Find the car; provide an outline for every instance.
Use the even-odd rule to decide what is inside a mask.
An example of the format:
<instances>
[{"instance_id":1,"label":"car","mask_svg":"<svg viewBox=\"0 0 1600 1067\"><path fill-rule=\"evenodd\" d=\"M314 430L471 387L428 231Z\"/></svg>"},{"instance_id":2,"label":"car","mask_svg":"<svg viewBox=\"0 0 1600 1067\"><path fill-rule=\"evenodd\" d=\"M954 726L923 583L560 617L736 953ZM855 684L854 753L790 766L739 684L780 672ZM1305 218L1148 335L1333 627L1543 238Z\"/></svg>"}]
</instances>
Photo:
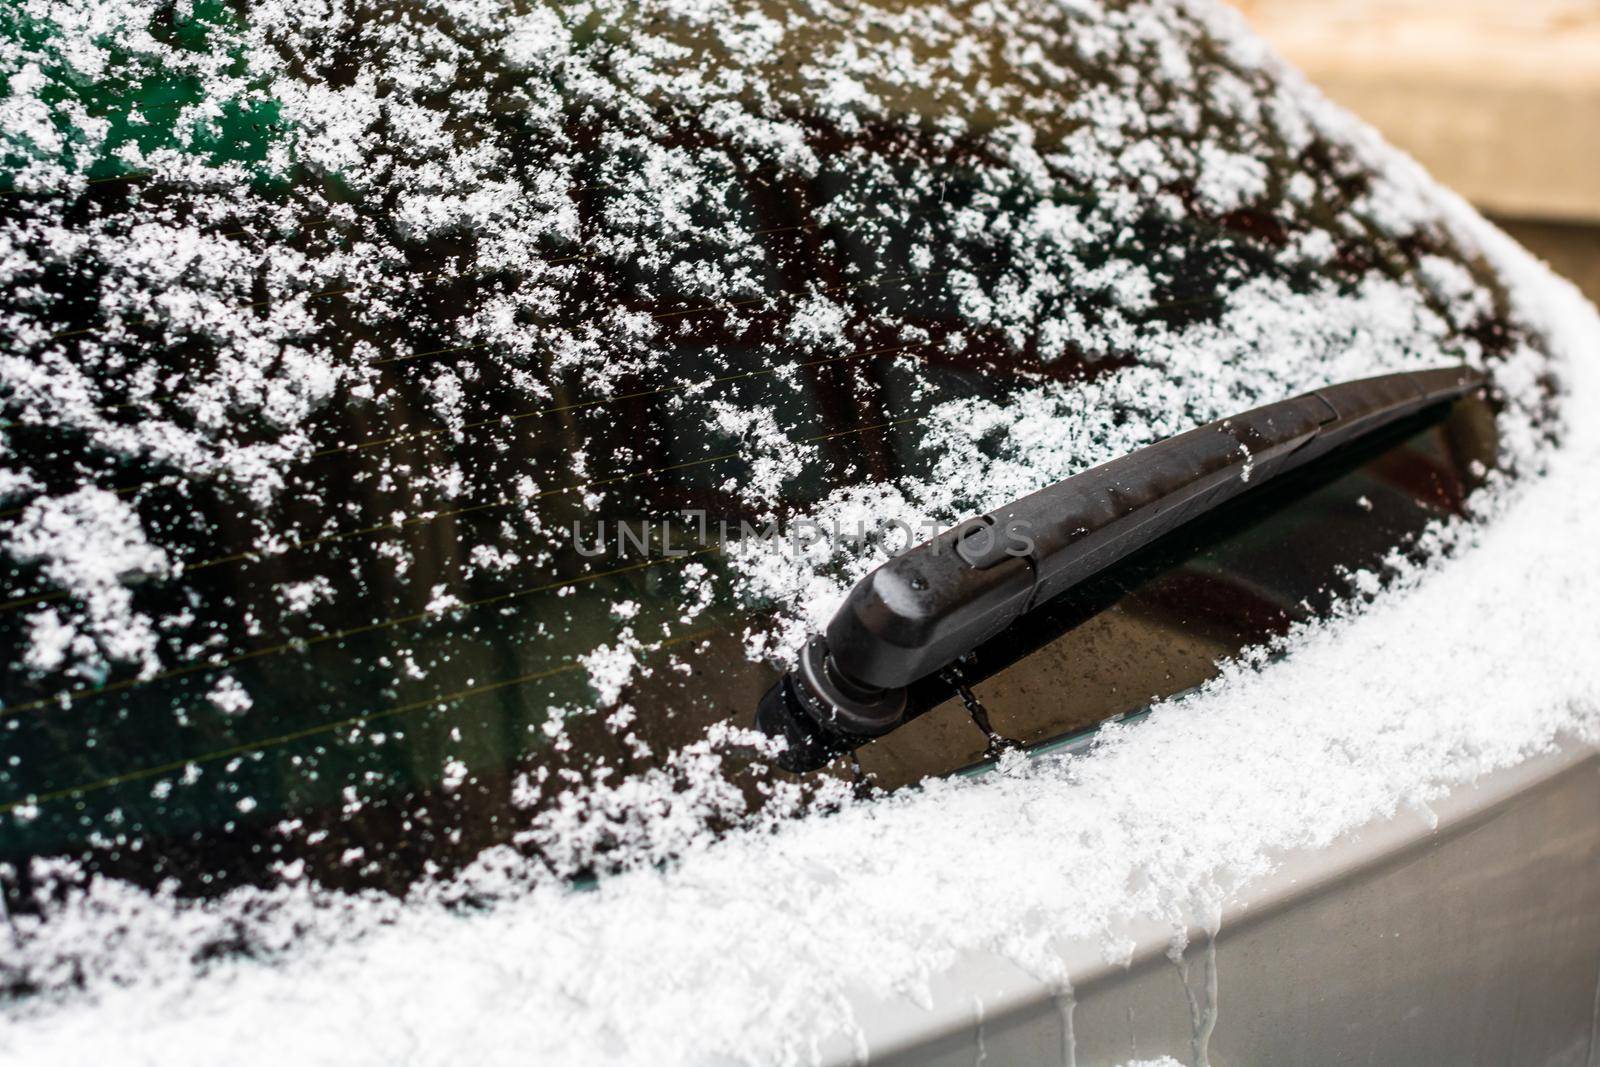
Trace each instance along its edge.
<instances>
[{"instance_id":1,"label":"car","mask_svg":"<svg viewBox=\"0 0 1600 1067\"><path fill-rule=\"evenodd\" d=\"M17 947L0 964L15 1016L48 1028L122 989L191 981L313 941L350 954L420 908L484 922L544 899L606 900L607 887L762 837L822 833L929 796L1093 759L1147 715L1276 659L1369 601L1402 596L1556 453L1575 312L1557 321L1483 223L1276 61L1225 11L1209 4L513 4L409 0L392 5L110 4L93 19L38 5L6 14L0 390L4 413L0 884ZM1481 801L1452 801L1445 826L1338 845L1238 891L1279 909L1245 936L1264 1016L1227 1062L1419 1062L1448 1046L1476 999L1409 1023L1390 974L1325 932L1366 893L1399 895L1384 921L1408 924L1433 895L1464 908L1513 907L1533 953L1474 956L1505 988L1539 982L1541 1011L1502 1024L1528 1063L1570 1048L1593 1000L1593 835L1578 746L1551 762L1506 769ZM970 576L1030 575L1014 611L909 649L888 582L927 542ZM1065 1045L1154 996L1143 964L1092 987L1076 962L1077 1022L1053 979L1007 985L1004 1062L1042 1062L1041 1042ZM971 1055L970 997L904 1020L883 1006L862 1009L905 1063ZM1548 862L1573 888L1543 896L1533 876L1499 879L1485 898L1447 892L1541 821L1570 835ZM973 518L1042 498L1031 520L1068 531L1062 554L960 555ZM1125 527L1158 510L1167 517L1095 555L1066 499L1092 485ZM1271 1014L1273 983L1318 974L1351 994ZM1180 513L1159 473L1199 449L1210 458ZM1192 1002L1194 1062L1206 1062L1215 993ZM648 1031L609 1039L618 1058L649 1060ZM1465 982L1419 964L1410 979L1446 991ZM941 605L927 632L947 633L965 603ZM1359 1002L1372 1017L1341 1030L1331 1013ZM1118 964L1152 959L1145 929ZM1389 873L1424 847L1439 860ZM1072 580L1039 577L1068 558Z\"/></svg>"}]
</instances>

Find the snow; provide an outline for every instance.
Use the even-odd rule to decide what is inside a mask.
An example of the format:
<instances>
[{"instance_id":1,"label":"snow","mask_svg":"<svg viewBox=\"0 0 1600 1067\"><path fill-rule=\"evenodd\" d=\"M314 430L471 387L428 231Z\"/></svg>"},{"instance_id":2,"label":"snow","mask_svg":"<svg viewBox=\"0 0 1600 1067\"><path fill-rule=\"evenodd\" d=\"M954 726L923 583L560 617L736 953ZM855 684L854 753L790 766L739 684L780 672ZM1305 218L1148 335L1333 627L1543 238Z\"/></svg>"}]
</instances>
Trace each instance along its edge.
<instances>
[{"instance_id":1,"label":"snow","mask_svg":"<svg viewBox=\"0 0 1600 1067\"><path fill-rule=\"evenodd\" d=\"M43 990L6 1006L0 1056L21 1064L321 1061L334 1046L347 1062L805 1062L818 1041L852 1031L855 995L921 995L930 976L966 950L996 951L1064 987L1051 938L1084 939L1125 955L1106 931L1137 917L1185 928L1295 848L1311 848L1571 737L1600 741L1600 575L1589 558L1600 521L1600 324L1592 307L1276 62L1218 5L1078 3L1074 18L998 3L965 12L862 10L805 27L689 1L617 17L627 38L593 65L562 17L471 0L431 3L429 19L352 23L344 6L258 4L251 25L220 30L242 63L170 47L143 34L155 4L91 5L97 17L29 0L63 28L49 55L0 50L14 93L0 111L7 153L26 148L18 189L77 191L107 134L70 102L51 118L84 136L52 155L30 63L101 71L120 33L143 62L194 74L215 94L276 99L287 122L265 166L303 165L395 210L395 233L325 201L271 203L240 168L169 150L120 149L179 201L65 227L68 198L42 198L0 224L0 278L8 284L0 381L9 418L81 434L94 461L142 462L265 512L319 445L305 427L333 404L366 414L406 400L379 383L377 360L407 357L327 340L312 295L352 287L354 322L403 329L421 282L393 270L417 235L475 233L475 268L517 271L484 302L455 309L460 348L444 364L401 373L447 435L480 416L475 383L496 377L543 401L564 381L604 395L624 373L672 380L675 320L625 311L558 255L578 246L638 274L640 299L722 307L730 332L772 315L776 366L856 343L835 295L766 292L762 247L738 226L729 155L670 142L650 107L664 99L781 174L827 173L846 188L815 212L873 246L870 212L935 212L911 267L945 277L970 333L1004 337L1019 359L1138 357L1068 383L1040 381L1007 401L942 400L924 422L928 476L840 487L800 517L848 534L757 542L732 555L739 604L777 603L776 626L743 635L750 654L780 659L826 618L848 585L891 550L859 529L937 526L1230 410L1334 380L1458 359L1487 366L1504 401L1505 470L1474 502L1480 521L1436 528L1428 561L1355 576L1342 612L1242 658L1200 693L1160 705L1139 725L1108 725L1089 755L1007 760L1001 772L859 803L839 784L812 798L772 781L757 813L723 772L726 752L757 740L724 725L628 776L526 776L517 795L551 800L518 829L542 860L489 851L464 876L420 884L407 899L321 889L286 868L283 884L195 902L40 862L41 914L16 916L0 972ZM5 550L71 597L30 613L25 666L93 680L115 665L146 675L162 667L151 620L136 609L138 583L182 583L184 568L86 462L67 488L12 470L0 482L22 502L3 532ZM1171 271L1118 248L1151 204L1169 221L1257 207L1293 230L1282 258L1326 266L1354 233L1440 248L1410 271L1287 277L1233 265L1217 282L1212 313L1176 325L1142 316L1171 285ZM846 134L882 115L928 107L930 144L973 132L988 153L969 203L945 203L933 169L817 152L787 108L828 114ZM714 397L694 410L752 454L733 491L772 506L809 456L769 411ZM588 708L553 708L544 729L561 748L565 718L604 708L615 732L658 710L618 704L647 644L620 605L581 663L595 698ZM1322 136L1373 177L1355 203L1328 214L1334 176L1298 174L1280 191L1260 168L1267 122L1293 151ZM548 135L548 154L525 167L498 143L487 77L442 94L477 52L503 57L520 123ZM422 470L380 459L398 521L481 489L451 464ZM66 262L92 279L99 338L67 344L43 278ZM335 89L276 61L352 35L386 58ZM292 234L326 215L345 221L347 242L259 252L216 231L267 215ZM602 132L602 172L583 172L551 71L595 114L627 117ZM1504 287L1512 319L1505 349L1487 353L1473 331ZM1063 48L1131 75L1086 87L1055 61ZM249 718L253 696L229 675L208 690L220 712ZM508 544L470 546L472 565L496 573L526 565ZM325 578L277 588L290 615L333 594ZM566 190L593 181L609 188L594 225L580 219ZM1189 60L1203 31L1234 70L1195 71ZM421 566L427 610L449 614L460 601ZM1550 448L1545 379L1562 389L1562 445ZM687 620L713 603L707 570L694 564ZM255 550L274 554L304 533L262 524ZM702 66L689 43L710 31L728 59ZM1043 194L1068 177L1095 195L1064 205ZM584 892L566 884L602 861L615 871ZM447 790L471 780L454 754L440 760ZM917 327L884 307L873 322L908 338ZM187 345L207 357L176 367L159 356ZM1154 190L1192 178L1195 202ZM601 457L578 444L571 475ZM207 951L243 940L253 957Z\"/></svg>"},{"instance_id":2,"label":"snow","mask_svg":"<svg viewBox=\"0 0 1600 1067\"><path fill-rule=\"evenodd\" d=\"M104 675L109 662L133 663L144 676L159 670L155 635L147 619L135 612L127 582L163 576L171 567L165 551L147 542L135 511L111 492L88 486L61 497L39 497L26 507L11 528L4 548L17 562L38 565L48 581L69 592L82 604L81 612L68 622L52 607L30 613L27 620L34 640L24 659L34 671L48 672L71 662L73 671L93 679Z\"/></svg>"},{"instance_id":3,"label":"snow","mask_svg":"<svg viewBox=\"0 0 1600 1067\"><path fill-rule=\"evenodd\" d=\"M801 473L806 462L815 452L815 447L794 442L781 430L773 413L767 410L751 411L719 400L710 406L712 424L719 434L738 443L740 452L748 459L750 469L748 475L726 485L729 491L738 493L753 504L769 508L778 503L785 485Z\"/></svg>"},{"instance_id":4,"label":"snow","mask_svg":"<svg viewBox=\"0 0 1600 1067\"><path fill-rule=\"evenodd\" d=\"M1178 0L1057 6L1027 0L957 9L856 6L851 18L767 13L722 0L512 7L489 0L427 0L418 19L368 17L362 4L253 2L237 17L177 8L205 32L203 48L168 39L155 0L77 5L28 0L20 10L49 31L0 45L0 163L23 192L0 227L0 277L17 297L0 306L0 392L18 423L81 433L85 485L129 464L228 506L266 515L282 499L320 490L309 462L323 444L306 427L332 409L362 423L421 394L434 429L455 437L507 388L537 400L564 388L607 397L629 376L696 394L713 386L716 369L675 382L679 318L634 307L720 308L729 338L759 327L759 354L786 382L807 356L838 357L870 330L910 338L922 327L878 293L954 293L970 336L1003 336L1020 361L1135 359L1137 367L1036 398L1080 442L1106 403L1123 408L1133 444L1255 401L1343 377L1452 360L1495 360L1471 331L1495 306L1488 282L1415 173L1276 62L1219 6ZM1135 226L1159 217L1175 227L1156 243L1206 234L1208 259L1230 252L1229 213L1255 211L1285 229L1281 277L1233 266L1218 275L1200 321L1171 325L1155 314L1188 268L1150 252ZM766 183L804 179L821 193L806 222L850 270L845 284L773 284L782 267L748 225L749 176ZM723 596L778 595L781 619L746 643L784 657L807 622L882 553L847 540L814 554L816 566L775 587L759 557ZM708 395L710 423L745 440L753 470L733 489L770 508L815 456L764 405ZM374 454L374 484L415 515L480 500L488 488L449 460L419 463ZM122 84L189 79L204 89L202 106L134 109L170 142L126 140L101 113ZM105 668L63 633L104 629L71 598L35 621L37 669L85 677ZM91 166L114 157L145 173L155 197L81 219L69 212ZM942 477L899 486L916 517L947 525L966 513L949 479L980 485L988 472L942 466ZM208 147L218 120L271 105L279 119L259 128L261 164L214 159ZM441 279L502 274L485 292L440 312L440 338L412 344L419 303ZM1412 271L1331 268L1351 237L1430 248ZM819 121L847 136L884 117L907 122L925 151L827 146ZM1053 446L1017 443L1008 462L1040 484L1066 469ZM243 550L263 553L326 533L256 520ZM446 234L472 245L434 270L406 271L420 241ZM217 635L219 623L202 612L171 647L142 650L139 669ZM60 316L78 313L51 280L65 266L90 289L87 319L63 332ZM322 74L331 48L384 56L332 85ZM0 469L4 491L38 498L64 490ZM1316 174L1293 162L1319 138L1338 149ZM344 337L346 324L405 341L400 353ZM969 193L954 197L945 155L960 145ZM406 550L390 546L394 582L422 581ZM702 147L673 140L685 120L720 138ZM861 257L892 263L893 278L864 272ZM315 174L281 197L261 185ZM930 451L960 443L935 424ZM594 149L573 138L574 125L594 126ZM127 627L152 629L134 598ZM526 555L504 572L523 575L542 562ZM725 363L743 340L707 353ZM511 541L482 547L510 561ZM1210 36L1218 57L1194 63ZM808 517L825 524L837 497Z\"/></svg>"},{"instance_id":5,"label":"snow","mask_svg":"<svg viewBox=\"0 0 1600 1067\"><path fill-rule=\"evenodd\" d=\"M350 901L335 917L371 931L356 944L319 944L313 910L296 913L305 944L278 966L234 960L193 981L182 962L185 927L214 920L104 889L98 906L63 916L67 938L87 936L106 912L142 932L138 945L120 948L139 980L85 997L15 1008L0 1045L18 1063L276 1063L339 1049L343 1062L803 1063L822 1037L852 1028L852 996L918 995L930 976L966 950L996 951L1057 982L1051 938L1099 940L1124 920L1157 918L1180 930L1265 873L1285 850L1321 847L1372 819L1427 805L1454 787L1548 749L1559 736L1600 744L1600 621L1591 611L1600 583L1588 551L1600 529L1600 418L1600 316L1503 238L1465 216L1509 276L1521 306L1549 326L1569 395L1569 435L1544 472L1485 497L1488 522L1441 527L1432 563L1400 564L1389 586L1292 635L1277 662L1249 656L1199 693L1161 705L1137 725L1108 725L1089 755L1014 761L1005 773L948 781L768 831L697 844L676 864L609 877L588 892L520 882L511 862L485 857L475 887L519 886L487 914L461 915L431 902ZM1111 959L1129 948L1112 939L1102 945Z\"/></svg>"},{"instance_id":6,"label":"snow","mask_svg":"<svg viewBox=\"0 0 1600 1067\"><path fill-rule=\"evenodd\" d=\"M224 675L214 684L208 697L211 703L225 714L230 716L242 714L253 706L253 700L240 682L233 675Z\"/></svg>"},{"instance_id":7,"label":"snow","mask_svg":"<svg viewBox=\"0 0 1600 1067\"><path fill-rule=\"evenodd\" d=\"M630 627L623 627L614 645L601 645L586 655L579 657L579 661L586 671L599 707L609 707L615 704L622 690L636 673L648 675L651 669L639 664L639 656L644 646Z\"/></svg>"}]
</instances>

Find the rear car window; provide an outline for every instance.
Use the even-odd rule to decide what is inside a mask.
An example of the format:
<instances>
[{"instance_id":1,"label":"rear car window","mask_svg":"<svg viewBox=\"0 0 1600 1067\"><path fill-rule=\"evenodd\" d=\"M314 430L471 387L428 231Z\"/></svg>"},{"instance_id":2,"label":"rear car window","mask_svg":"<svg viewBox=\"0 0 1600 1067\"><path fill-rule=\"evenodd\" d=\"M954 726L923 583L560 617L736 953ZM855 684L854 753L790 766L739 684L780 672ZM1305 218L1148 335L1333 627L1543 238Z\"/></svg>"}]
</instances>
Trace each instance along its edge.
<instances>
[{"instance_id":1,"label":"rear car window","mask_svg":"<svg viewBox=\"0 0 1600 1067\"><path fill-rule=\"evenodd\" d=\"M1324 383L1389 369L1536 360L1538 343L1505 321L1503 291L1395 165L1377 159L1311 92L1204 15L1170 4L867 7L581 3L530 7L444 0L377 4L126 4L98 23L34 2L1 13L0 400L3 404L0 804L5 885L21 907L39 858L193 895L290 878L397 891L503 845L568 878L594 872L632 844L665 856L649 821L678 804L698 835L833 794L843 774L795 780L769 767L749 716L783 660L871 565L950 523L1199 422ZM1327 603L1340 567L1367 567L1461 501L1496 461L1496 417L1480 404L1300 491L1293 506L1209 532L1071 606L1034 642L1079 665L1070 712L1030 675L997 675L999 728L1042 742L1204 678L1217 662ZM958 717L930 715L864 760L882 785L961 767L983 750Z\"/></svg>"}]
</instances>

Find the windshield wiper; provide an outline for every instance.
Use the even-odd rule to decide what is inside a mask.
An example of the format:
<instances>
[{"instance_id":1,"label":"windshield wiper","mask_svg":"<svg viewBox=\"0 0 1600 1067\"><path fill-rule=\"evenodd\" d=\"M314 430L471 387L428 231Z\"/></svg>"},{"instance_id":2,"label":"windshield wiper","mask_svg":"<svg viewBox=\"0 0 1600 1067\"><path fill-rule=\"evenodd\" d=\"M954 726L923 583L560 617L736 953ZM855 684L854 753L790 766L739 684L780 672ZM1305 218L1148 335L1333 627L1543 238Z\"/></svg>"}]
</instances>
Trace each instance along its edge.
<instances>
[{"instance_id":1,"label":"windshield wiper","mask_svg":"<svg viewBox=\"0 0 1600 1067\"><path fill-rule=\"evenodd\" d=\"M756 722L764 731L790 741L780 764L791 770L810 770L899 726L906 718L907 687L950 666L1037 606L1083 582L1191 520L1336 450L1344 449L1425 408L1451 402L1485 385L1484 376L1466 367L1385 375L1331 386L1225 418L1132 452L965 522L891 559L857 582L822 634L809 639L797 663L761 701Z\"/></svg>"}]
</instances>

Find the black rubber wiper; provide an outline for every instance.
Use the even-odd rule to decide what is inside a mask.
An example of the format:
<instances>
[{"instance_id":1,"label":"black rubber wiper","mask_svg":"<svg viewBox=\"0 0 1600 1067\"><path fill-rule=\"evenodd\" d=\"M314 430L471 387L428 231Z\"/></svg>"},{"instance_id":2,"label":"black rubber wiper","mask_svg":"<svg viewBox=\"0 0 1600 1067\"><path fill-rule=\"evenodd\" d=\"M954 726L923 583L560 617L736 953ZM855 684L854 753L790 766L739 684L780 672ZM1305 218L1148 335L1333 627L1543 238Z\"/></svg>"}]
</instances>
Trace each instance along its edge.
<instances>
[{"instance_id":1,"label":"black rubber wiper","mask_svg":"<svg viewBox=\"0 0 1600 1067\"><path fill-rule=\"evenodd\" d=\"M1468 368L1452 368L1393 374L1333 385L1219 420L1130 453L958 525L884 563L856 584L822 634L809 640L796 664L762 700L756 722L770 734L786 736L790 749L779 762L790 770L809 770L892 730L905 721L907 686L945 669L1035 607L1079 584L1186 523L1254 489L1432 406L1453 401L1483 386L1484 376Z\"/></svg>"}]
</instances>

